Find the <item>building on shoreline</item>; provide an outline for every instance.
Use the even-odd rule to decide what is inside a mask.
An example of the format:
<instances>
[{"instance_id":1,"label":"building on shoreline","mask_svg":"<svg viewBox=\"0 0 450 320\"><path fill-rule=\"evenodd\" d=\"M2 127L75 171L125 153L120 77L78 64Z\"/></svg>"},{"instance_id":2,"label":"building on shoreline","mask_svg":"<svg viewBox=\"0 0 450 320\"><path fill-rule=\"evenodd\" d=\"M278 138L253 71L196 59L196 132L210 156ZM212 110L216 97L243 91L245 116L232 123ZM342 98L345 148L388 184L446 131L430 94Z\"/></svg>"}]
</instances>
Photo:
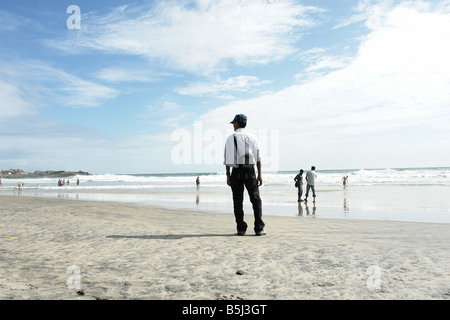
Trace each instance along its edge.
<instances>
[{"instance_id":1,"label":"building on shoreline","mask_svg":"<svg viewBox=\"0 0 450 320\"><path fill-rule=\"evenodd\" d=\"M10 169L8 170L1 170L0 175L0 177L7 178L22 177L29 178L52 177L67 177L79 175L90 175L90 173L81 171L76 172L70 171L50 171L52 170L46 171L35 171L34 173L30 173L25 171L21 169Z\"/></svg>"},{"instance_id":2,"label":"building on shoreline","mask_svg":"<svg viewBox=\"0 0 450 320\"><path fill-rule=\"evenodd\" d=\"M11 169L7 170L1 170L1 175L5 175L22 174L26 174L28 173L21 169Z\"/></svg>"}]
</instances>

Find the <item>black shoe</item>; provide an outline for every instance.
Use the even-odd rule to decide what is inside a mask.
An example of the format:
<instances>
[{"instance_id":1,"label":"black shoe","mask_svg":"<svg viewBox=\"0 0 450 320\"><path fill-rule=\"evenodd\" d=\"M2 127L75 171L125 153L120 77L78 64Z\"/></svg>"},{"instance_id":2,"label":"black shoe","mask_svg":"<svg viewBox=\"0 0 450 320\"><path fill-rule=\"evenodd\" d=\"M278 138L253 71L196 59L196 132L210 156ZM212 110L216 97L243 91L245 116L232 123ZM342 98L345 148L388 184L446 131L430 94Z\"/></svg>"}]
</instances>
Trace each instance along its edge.
<instances>
[{"instance_id":1,"label":"black shoe","mask_svg":"<svg viewBox=\"0 0 450 320\"><path fill-rule=\"evenodd\" d=\"M245 235L246 231L237 231L237 234L235 235L241 236Z\"/></svg>"},{"instance_id":2,"label":"black shoe","mask_svg":"<svg viewBox=\"0 0 450 320\"><path fill-rule=\"evenodd\" d=\"M263 231L258 231L256 232L255 233L256 236L261 236L267 234Z\"/></svg>"}]
</instances>

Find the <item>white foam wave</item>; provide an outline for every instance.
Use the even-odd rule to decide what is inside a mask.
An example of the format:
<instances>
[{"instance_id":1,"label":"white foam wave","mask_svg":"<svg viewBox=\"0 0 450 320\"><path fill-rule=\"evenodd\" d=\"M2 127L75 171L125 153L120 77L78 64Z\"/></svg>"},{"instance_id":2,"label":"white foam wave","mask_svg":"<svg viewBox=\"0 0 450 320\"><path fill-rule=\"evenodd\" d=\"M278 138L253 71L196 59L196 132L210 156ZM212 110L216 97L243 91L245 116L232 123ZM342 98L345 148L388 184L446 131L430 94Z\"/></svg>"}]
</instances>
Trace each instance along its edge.
<instances>
[{"instance_id":1,"label":"white foam wave","mask_svg":"<svg viewBox=\"0 0 450 320\"><path fill-rule=\"evenodd\" d=\"M82 190L86 191L93 190L109 190L162 191L194 190L195 186L196 175L125 175L105 174L103 175L77 176L70 178L70 186L58 187L58 178L16 179L3 179L3 184L0 190L8 190L17 189L19 181L24 183L24 189L31 189L55 191L63 190ZM387 168L387 169L334 170L324 171L317 171L316 185L333 187L342 185L342 176L348 176L349 185L369 186L374 185L437 185L450 186L450 168L398 169ZM264 187L273 190L283 190L293 187L296 172L263 173ZM227 189L225 172L219 174L201 175L200 180L202 190L218 190ZM81 183L78 187L76 183L78 177Z\"/></svg>"}]
</instances>

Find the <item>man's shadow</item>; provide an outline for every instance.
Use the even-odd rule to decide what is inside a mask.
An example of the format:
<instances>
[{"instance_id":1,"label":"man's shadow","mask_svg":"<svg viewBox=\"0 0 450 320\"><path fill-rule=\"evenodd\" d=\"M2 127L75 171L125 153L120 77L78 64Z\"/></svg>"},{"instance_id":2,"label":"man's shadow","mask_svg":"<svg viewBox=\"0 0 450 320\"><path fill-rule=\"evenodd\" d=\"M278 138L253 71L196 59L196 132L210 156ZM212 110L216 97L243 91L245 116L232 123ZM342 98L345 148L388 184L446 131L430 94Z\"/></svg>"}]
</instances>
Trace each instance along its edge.
<instances>
[{"instance_id":1,"label":"man's shadow","mask_svg":"<svg viewBox=\"0 0 450 320\"><path fill-rule=\"evenodd\" d=\"M106 238L117 239L134 239L155 240L174 240L186 238L209 237L226 237L237 236L234 234L165 234L163 235L111 235L106 237Z\"/></svg>"}]
</instances>

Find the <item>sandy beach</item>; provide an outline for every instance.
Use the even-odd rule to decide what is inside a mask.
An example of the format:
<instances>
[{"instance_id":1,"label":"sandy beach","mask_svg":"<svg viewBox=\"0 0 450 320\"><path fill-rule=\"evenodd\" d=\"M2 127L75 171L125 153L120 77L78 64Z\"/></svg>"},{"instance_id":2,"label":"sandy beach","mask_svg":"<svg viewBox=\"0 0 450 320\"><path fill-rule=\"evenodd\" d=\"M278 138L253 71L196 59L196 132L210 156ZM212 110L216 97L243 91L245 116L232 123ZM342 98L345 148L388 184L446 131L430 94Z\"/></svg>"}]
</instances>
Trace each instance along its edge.
<instances>
[{"instance_id":1,"label":"sandy beach","mask_svg":"<svg viewBox=\"0 0 450 320\"><path fill-rule=\"evenodd\" d=\"M235 236L234 215L163 209L156 207L120 203L65 200L10 196L1 196L0 201L0 299L65 300L79 299L214 300L228 300L371 299L450 299L450 224L387 221L265 216L266 236L256 237L250 228L245 236ZM246 220L251 227L253 221L252 214L246 213Z\"/></svg>"}]
</instances>

